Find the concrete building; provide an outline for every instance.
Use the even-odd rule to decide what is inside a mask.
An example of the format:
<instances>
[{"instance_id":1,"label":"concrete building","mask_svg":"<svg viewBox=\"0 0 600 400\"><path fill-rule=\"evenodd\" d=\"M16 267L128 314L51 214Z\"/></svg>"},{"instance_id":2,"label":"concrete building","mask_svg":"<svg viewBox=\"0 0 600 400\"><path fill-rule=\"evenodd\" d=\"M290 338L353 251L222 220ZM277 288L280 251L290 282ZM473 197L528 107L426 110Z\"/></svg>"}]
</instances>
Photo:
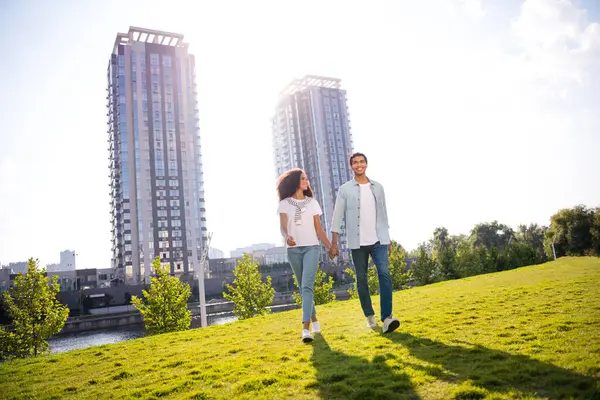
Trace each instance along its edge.
<instances>
[{"instance_id":1,"label":"concrete building","mask_svg":"<svg viewBox=\"0 0 600 400\"><path fill-rule=\"evenodd\" d=\"M60 291L68 291L77 290L78 281L77 280L77 274L76 270L69 270L63 271L59 270L55 270L51 271L48 269L47 274L51 282L53 278L56 275L60 286Z\"/></svg>"},{"instance_id":2,"label":"concrete building","mask_svg":"<svg viewBox=\"0 0 600 400\"><path fill-rule=\"evenodd\" d=\"M11 269L7 267L1 267L0 270L0 293L10 288L12 284L12 275L14 276Z\"/></svg>"},{"instance_id":3,"label":"concrete building","mask_svg":"<svg viewBox=\"0 0 600 400\"><path fill-rule=\"evenodd\" d=\"M353 151L353 145L346 93L341 87L341 81L337 79L309 75L291 82L281 93L272 122L272 136L275 171L276 177L293 168L301 168L307 173L313 191L323 210L322 224L329 236L337 192L340 186L353 177L348 160ZM340 236L340 249L343 250L342 258L347 258L349 254L344 231Z\"/></svg>"},{"instance_id":4,"label":"concrete building","mask_svg":"<svg viewBox=\"0 0 600 400\"><path fill-rule=\"evenodd\" d=\"M71 271L76 270L76 255L75 251L67 250L60 252L60 264L61 270L66 271Z\"/></svg>"},{"instance_id":5,"label":"concrete building","mask_svg":"<svg viewBox=\"0 0 600 400\"><path fill-rule=\"evenodd\" d=\"M241 258L245 254L252 254L259 251L267 250L276 246L275 244L265 243L258 243L260 244L255 244L245 247L241 248L237 248L231 251L230 258Z\"/></svg>"},{"instance_id":6,"label":"concrete building","mask_svg":"<svg viewBox=\"0 0 600 400\"><path fill-rule=\"evenodd\" d=\"M225 257L224 252L216 248L210 247L209 250L208 255L209 259L221 259Z\"/></svg>"},{"instance_id":7,"label":"concrete building","mask_svg":"<svg viewBox=\"0 0 600 400\"><path fill-rule=\"evenodd\" d=\"M114 274L114 270L111 268L101 268L103 269L98 269L96 270L97 280L97 287L110 287L111 285L111 281L115 278Z\"/></svg>"},{"instance_id":8,"label":"concrete building","mask_svg":"<svg viewBox=\"0 0 600 400\"><path fill-rule=\"evenodd\" d=\"M48 273L54 272L75 271L76 269L76 255L75 251L69 250L65 250L60 253L60 262L57 264L47 264L46 269Z\"/></svg>"},{"instance_id":9,"label":"concrete building","mask_svg":"<svg viewBox=\"0 0 600 400\"><path fill-rule=\"evenodd\" d=\"M107 70L107 104L112 236L112 264L116 281L132 284L150 281L152 259L159 255L163 265L170 265L171 273L182 274L196 270L207 235L205 203L194 56L190 54L181 34L131 27L128 32L117 34Z\"/></svg>"},{"instance_id":10,"label":"concrete building","mask_svg":"<svg viewBox=\"0 0 600 400\"><path fill-rule=\"evenodd\" d=\"M12 262L7 265L3 267L6 268L10 269L12 274L16 274L20 273L25 274L27 273L29 267L28 265L28 261L24 261L20 262Z\"/></svg>"},{"instance_id":11,"label":"concrete building","mask_svg":"<svg viewBox=\"0 0 600 400\"><path fill-rule=\"evenodd\" d=\"M283 245L279 247L274 247L265 251L264 258L264 265L270 265L288 263L287 250Z\"/></svg>"},{"instance_id":12,"label":"concrete building","mask_svg":"<svg viewBox=\"0 0 600 400\"><path fill-rule=\"evenodd\" d=\"M60 263L51 263L46 265L46 270L48 273L53 272L60 271Z\"/></svg>"}]
</instances>

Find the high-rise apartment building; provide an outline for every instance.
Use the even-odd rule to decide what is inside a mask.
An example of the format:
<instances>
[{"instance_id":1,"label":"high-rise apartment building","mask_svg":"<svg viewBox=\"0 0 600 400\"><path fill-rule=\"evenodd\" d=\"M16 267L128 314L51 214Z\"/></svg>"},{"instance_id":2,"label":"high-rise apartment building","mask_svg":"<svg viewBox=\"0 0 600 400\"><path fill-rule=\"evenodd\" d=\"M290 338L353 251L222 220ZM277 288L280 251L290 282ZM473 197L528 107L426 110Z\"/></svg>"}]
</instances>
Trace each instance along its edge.
<instances>
[{"instance_id":1,"label":"high-rise apartment building","mask_svg":"<svg viewBox=\"0 0 600 400\"><path fill-rule=\"evenodd\" d=\"M280 97L272 123L272 136L274 151L275 172L277 177L291 168L302 168L307 174L313 190L323 209L322 223L327 232L330 231L335 201L339 187L353 177L348 160L353 151L353 145L345 90L341 89L341 83L339 79L314 76L306 76L292 82L281 92ZM346 249L346 240L344 232L340 236L340 249ZM347 257L348 253L342 254Z\"/></svg>"},{"instance_id":2,"label":"high-rise apartment building","mask_svg":"<svg viewBox=\"0 0 600 400\"><path fill-rule=\"evenodd\" d=\"M156 256L176 274L190 273L197 268L207 234L194 55L190 54L181 34L131 27L128 33L118 33L109 62L107 75L108 141L109 148L112 238L112 264L117 279L128 283L149 282L152 261Z\"/></svg>"}]
</instances>

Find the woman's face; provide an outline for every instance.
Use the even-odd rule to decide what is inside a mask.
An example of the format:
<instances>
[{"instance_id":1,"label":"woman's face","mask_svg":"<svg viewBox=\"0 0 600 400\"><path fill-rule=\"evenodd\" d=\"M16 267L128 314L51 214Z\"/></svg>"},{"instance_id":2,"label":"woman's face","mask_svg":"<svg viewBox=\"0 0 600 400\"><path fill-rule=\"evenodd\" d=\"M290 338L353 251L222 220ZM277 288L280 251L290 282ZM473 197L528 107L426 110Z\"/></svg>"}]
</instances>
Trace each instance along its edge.
<instances>
[{"instance_id":1,"label":"woman's face","mask_svg":"<svg viewBox=\"0 0 600 400\"><path fill-rule=\"evenodd\" d=\"M309 181L306 174L304 173L302 173L300 181L300 189L303 191L307 190L309 187Z\"/></svg>"}]
</instances>

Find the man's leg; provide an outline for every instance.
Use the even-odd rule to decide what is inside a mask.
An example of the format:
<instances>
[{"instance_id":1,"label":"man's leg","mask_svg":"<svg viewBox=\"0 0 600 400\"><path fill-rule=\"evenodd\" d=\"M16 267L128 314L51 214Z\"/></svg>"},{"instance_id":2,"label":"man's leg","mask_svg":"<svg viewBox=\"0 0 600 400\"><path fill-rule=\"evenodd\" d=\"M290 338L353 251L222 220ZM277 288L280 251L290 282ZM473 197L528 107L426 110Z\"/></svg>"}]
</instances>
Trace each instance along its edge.
<instances>
[{"instance_id":1,"label":"man's leg","mask_svg":"<svg viewBox=\"0 0 600 400\"><path fill-rule=\"evenodd\" d=\"M381 319L383 322L383 333L389 333L395 331L400 325L400 321L397 319L392 317L392 283L389 271L388 249L388 245L382 245L378 243L372 250L371 254L377 269L379 281L381 315Z\"/></svg>"},{"instance_id":2,"label":"man's leg","mask_svg":"<svg viewBox=\"0 0 600 400\"><path fill-rule=\"evenodd\" d=\"M368 270L369 248L361 247L360 249L352 250L352 258L355 268L358 294L362 309L366 318L374 315L371 299L368 286Z\"/></svg>"},{"instance_id":3,"label":"man's leg","mask_svg":"<svg viewBox=\"0 0 600 400\"><path fill-rule=\"evenodd\" d=\"M387 245L376 244L373 248L371 255L376 267L378 275L380 296L381 320L383 321L392 315L392 283L389 270L388 249Z\"/></svg>"}]
</instances>

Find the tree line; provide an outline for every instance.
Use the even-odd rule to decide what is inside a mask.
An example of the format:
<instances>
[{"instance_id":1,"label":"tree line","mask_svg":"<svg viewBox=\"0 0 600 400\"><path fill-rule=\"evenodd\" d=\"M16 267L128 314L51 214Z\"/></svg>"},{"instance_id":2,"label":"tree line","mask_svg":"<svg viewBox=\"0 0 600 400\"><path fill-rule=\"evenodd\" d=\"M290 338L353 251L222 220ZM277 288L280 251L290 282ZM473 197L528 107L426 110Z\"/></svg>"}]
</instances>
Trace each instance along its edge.
<instances>
[{"instance_id":1,"label":"tree line","mask_svg":"<svg viewBox=\"0 0 600 400\"><path fill-rule=\"evenodd\" d=\"M481 223L474 226L469 235L451 235L445 227L439 227L434 230L432 238L422 244L408 255L413 261L410 269L415 284L423 285L435 282L512 269L524 266L538 264L563 256L600 256L600 207L593 209L581 205L561 210L550 217L550 227L535 224L519 225L515 231L507 225L495 221L488 223Z\"/></svg>"}]
</instances>

